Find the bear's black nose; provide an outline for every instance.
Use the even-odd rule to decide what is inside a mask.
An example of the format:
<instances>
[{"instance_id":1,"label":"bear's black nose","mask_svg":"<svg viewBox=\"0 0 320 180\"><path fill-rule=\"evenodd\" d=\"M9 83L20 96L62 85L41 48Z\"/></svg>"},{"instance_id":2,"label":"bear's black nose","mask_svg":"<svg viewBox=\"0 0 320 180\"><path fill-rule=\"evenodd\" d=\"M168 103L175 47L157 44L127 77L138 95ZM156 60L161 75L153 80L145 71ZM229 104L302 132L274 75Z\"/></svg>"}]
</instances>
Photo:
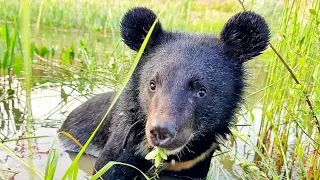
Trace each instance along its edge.
<instances>
[{"instance_id":1,"label":"bear's black nose","mask_svg":"<svg viewBox=\"0 0 320 180\"><path fill-rule=\"evenodd\" d=\"M174 126L170 125L170 124L163 120L157 120L158 123L154 123L150 131L152 141L155 146L160 146L164 145L170 141L175 135L176 134L176 130L175 130Z\"/></svg>"}]
</instances>

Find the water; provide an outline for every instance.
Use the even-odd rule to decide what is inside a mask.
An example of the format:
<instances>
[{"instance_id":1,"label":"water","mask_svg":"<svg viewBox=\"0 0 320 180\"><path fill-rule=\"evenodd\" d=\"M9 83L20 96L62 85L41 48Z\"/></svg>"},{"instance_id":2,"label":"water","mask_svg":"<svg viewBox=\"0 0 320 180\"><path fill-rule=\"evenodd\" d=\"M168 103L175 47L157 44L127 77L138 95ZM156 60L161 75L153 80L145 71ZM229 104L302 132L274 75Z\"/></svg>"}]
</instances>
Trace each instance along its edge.
<instances>
[{"instance_id":1,"label":"water","mask_svg":"<svg viewBox=\"0 0 320 180\"><path fill-rule=\"evenodd\" d=\"M72 90L70 87L57 84L46 83L39 88L32 90L32 114L34 121L34 129L33 136L49 136L47 137L41 137L32 139L35 145L32 149L34 153L35 168L42 174L44 174L49 151L52 142L57 133L58 128L69 113L87 99L87 98ZM1 123L0 136L1 140L18 139L23 135L25 130L24 115L24 98L25 100L24 92L21 88L21 84L18 80L14 80L10 87L16 92L11 97L7 97L3 92L0 95L1 99L0 108ZM20 180L29 179L28 170L16 160L8 155L6 151L0 149L0 175L0 179L10 179L13 177ZM58 141L55 142L55 147L59 152L59 159L55 179L60 179L68 168L72 161L73 154L69 154L63 151ZM26 140L13 140L8 142L4 142L4 144L14 151L18 155L28 162L27 151L28 146L27 145ZM79 174L78 179L84 179L89 175L91 175L94 163L94 158L83 157L79 165ZM61 97L61 88L69 95L67 100L63 97ZM96 89L93 93L100 93L101 89Z\"/></svg>"}]
</instances>

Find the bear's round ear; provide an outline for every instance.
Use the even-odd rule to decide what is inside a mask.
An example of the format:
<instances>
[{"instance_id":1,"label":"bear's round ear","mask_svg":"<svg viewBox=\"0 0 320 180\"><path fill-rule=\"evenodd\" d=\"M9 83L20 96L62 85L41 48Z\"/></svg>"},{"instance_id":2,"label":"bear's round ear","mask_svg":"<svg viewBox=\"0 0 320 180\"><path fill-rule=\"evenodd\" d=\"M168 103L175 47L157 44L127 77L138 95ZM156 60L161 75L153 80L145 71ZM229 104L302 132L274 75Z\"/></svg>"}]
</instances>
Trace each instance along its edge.
<instances>
[{"instance_id":1,"label":"bear's round ear","mask_svg":"<svg viewBox=\"0 0 320 180\"><path fill-rule=\"evenodd\" d=\"M121 34L122 38L126 45L127 45L133 50L138 51L140 48L149 30L156 19L157 17L155 13L149 9L148 9L144 7L135 7L127 12L123 17L121 23ZM164 31L163 32L162 27L159 21L158 21L154 29L145 49L146 50L147 50L159 44Z\"/></svg>"},{"instance_id":2,"label":"bear's round ear","mask_svg":"<svg viewBox=\"0 0 320 180\"><path fill-rule=\"evenodd\" d=\"M242 12L235 15L228 20L223 29L220 35L221 39L224 43L225 47L227 53L237 60L238 62L242 63L251 59L254 57L259 55L267 48L270 37L270 31L266 22L263 17L253 12L248 11L246 12Z\"/></svg>"}]
</instances>

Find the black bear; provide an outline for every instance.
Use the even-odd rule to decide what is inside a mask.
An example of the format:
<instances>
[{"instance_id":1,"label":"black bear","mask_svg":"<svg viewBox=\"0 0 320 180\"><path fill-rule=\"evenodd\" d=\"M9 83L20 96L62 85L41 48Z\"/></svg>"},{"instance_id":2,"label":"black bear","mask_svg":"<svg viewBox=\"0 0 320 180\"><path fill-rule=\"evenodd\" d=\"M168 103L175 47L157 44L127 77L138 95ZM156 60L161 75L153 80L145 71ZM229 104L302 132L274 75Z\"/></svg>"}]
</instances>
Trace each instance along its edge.
<instances>
[{"instance_id":1,"label":"black bear","mask_svg":"<svg viewBox=\"0 0 320 180\"><path fill-rule=\"evenodd\" d=\"M100 169L111 160L130 164L147 173L153 165L152 161L145 159L145 155L155 147L160 147L166 150L169 155L168 159L162 165L160 176L171 176L180 179L201 179L205 178L209 169L212 155L217 146L217 138L230 133L229 126L233 119L236 109L241 101L244 87L244 70L243 63L262 53L267 47L270 36L270 31L264 19L259 15L253 12L241 12L230 18L223 28L219 37L209 34L196 34L163 30L160 22L157 23L144 52L127 86L88 148L88 152L97 157L96 169ZM74 136L81 144L85 143L104 115L110 104L115 94L113 91L95 96L77 108L67 117L60 130L68 132ZM155 12L143 7L137 7L128 11L121 20L121 35L125 44L133 50L138 51L156 17ZM141 175L138 171L130 167L117 165L113 167L103 175L103 179L133 179ZM68 151L79 151L78 146L68 138L61 136L62 142Z\"/></svg>"}]
</instances>

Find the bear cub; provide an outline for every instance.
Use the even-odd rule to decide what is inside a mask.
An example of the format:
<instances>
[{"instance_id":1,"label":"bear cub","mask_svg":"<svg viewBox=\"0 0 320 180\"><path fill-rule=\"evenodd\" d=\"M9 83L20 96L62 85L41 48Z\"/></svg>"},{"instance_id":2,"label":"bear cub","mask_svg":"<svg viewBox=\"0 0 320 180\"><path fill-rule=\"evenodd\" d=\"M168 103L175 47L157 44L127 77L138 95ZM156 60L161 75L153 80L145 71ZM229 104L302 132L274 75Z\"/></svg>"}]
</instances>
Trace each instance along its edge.
<instances>
[{"instance_id":1,"label":"bear cub","mask_svg":"<svg viewBox=\"0 0 320 180\"><path fill-rule=\"evenodd\" d=\"M236 14L227 21L218 37L211 34L197 34L164 30L159 21L156 25L143 54L128 84L87 149L89 153L97 157L96 167L97 171L110 161L116 161L130 164L147 173L152 169L153 162L145 159L145 155L156 147L164 148L169 155L167 160L160 166L160 176L173 177L180 179L205 179L208 172L212 155L217 148L218 138L230 133L229 126L242 99L244 85L244 70L243 63L262 53L267 47L270 36L269 28L265 21L260 15L250 11ZM93 97L77 108L67 117L60 130L68 132L82 144L84 144L97 126L106 112L116 92L108 92ZM125 44L135 51L139 50L150 28L157 17L154 12L144 7L137 7L128 11L121 20L121 35ZM103 175L103 179L126 179L143 178L137 170L126 166L116 165ZM70 139L62 135L60 138L65 148L69 151L79 151L79 147Z\"/></svg>"}]
</instances>

